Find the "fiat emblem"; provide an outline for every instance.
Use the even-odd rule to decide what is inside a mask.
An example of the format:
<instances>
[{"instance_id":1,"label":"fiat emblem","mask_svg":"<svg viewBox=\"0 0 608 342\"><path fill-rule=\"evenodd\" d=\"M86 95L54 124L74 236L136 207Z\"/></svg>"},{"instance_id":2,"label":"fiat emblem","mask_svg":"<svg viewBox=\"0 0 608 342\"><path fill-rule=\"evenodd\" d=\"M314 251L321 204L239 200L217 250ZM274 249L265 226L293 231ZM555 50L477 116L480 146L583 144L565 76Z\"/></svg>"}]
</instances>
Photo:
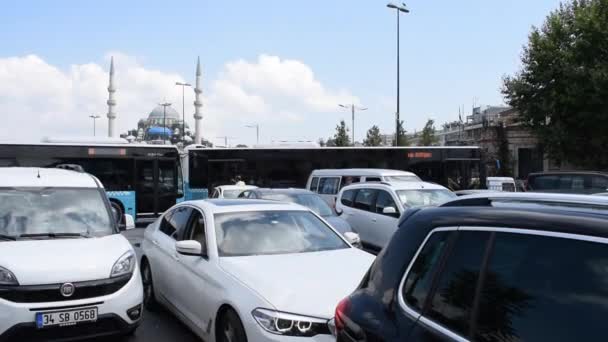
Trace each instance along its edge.
<instances>
[{"instance_id":1,"label":"fiat emblem","mask_svg":"<svg viewBox=\"0 0 608 342\"><path fill-rule=\"evenodd\" d=\"M75 286L71 283L65 283L61 285L60 290L61 295L65 297L70 297L74 294L75 290Z\"/></svg>"}]
</instances>

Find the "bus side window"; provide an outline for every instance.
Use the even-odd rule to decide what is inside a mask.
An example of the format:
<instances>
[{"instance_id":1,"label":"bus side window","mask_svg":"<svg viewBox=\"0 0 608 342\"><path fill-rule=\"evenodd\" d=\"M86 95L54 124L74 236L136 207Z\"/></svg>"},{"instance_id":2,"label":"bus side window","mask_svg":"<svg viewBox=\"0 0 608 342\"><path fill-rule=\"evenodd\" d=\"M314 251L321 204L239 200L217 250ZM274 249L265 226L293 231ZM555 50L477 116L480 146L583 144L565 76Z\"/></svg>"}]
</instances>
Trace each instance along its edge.
<instances>
[{"instance_id":1,"label":"bus side window","mask_svg":"<svg viewBox=\"0 0 608 342\"><path fill-rule=\"evenodd\" d=\"M311 181L310 188L309 190L315 192L317 192L318 189L319 179L318 177L313 177Z\"/></svg>"}]
</instances>

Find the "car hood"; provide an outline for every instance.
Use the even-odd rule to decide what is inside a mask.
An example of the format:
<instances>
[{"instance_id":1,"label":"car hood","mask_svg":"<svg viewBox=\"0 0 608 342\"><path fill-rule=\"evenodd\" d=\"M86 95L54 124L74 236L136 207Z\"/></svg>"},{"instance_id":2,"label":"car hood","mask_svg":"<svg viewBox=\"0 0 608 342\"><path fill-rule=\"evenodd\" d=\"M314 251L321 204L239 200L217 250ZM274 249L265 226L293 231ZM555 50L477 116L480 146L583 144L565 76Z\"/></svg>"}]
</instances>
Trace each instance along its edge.
<instances>
[{"instance_id":1,"label":"car hood","mask_svg":"<svg viewBox=\"0 0 608 342\"><path fill-rule=\"evenodd\" d=\"M344 233L348 232L352 232L352 229L349 223L343 219L337 216L326 216L328 217L323 217L333 228L343 235Z\"/></svg>"},{"instance_id":2,"label":"car hood","mask_svg":"<svg viewBox=\"0 0 608 342\"><path fill-rule=\"evenodd\" d=\"M372 255L355 248L349 248L340 250L306 253L240 257L221 257L220 266L226 271L263 297L277 310L297 314L329 319L333 317L335 308L339 301L354 291L369 268L374 259Z\"/></svg>"},{"instance_id":3,"label":"car hood","mask_svg":"<svg viewBox=\"0 0 608 342\"><path fill-rule=\"evenodd\" d=\"M113 266L117 259L132 248L128 241L120 234L115 234L98 238L60 239L4 241L0 242L0 265L13 273L21 285L53 284L57 283L96 280L109 278Z\"/></svg>"}]
</instances>

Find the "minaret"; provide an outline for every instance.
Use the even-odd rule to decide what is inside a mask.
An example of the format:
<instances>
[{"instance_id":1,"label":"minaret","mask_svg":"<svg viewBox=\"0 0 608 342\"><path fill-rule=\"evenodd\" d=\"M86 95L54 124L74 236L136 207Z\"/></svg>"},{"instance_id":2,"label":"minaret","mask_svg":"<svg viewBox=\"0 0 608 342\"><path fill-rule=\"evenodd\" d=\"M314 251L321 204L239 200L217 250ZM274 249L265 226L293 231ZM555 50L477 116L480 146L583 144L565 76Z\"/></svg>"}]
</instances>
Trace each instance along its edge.
<instances>
[{"instance_id":1,"label":"minaret","mask_svg":"<svg viewBox=\"0 0 608 342\"><path fill-rule=\"evenodd\" d=\"M115 124L116 114L113 108L116 106L116 102L114 98L114 94L116 90L114 79L114 68L113 57L111 57L111 62L109 76L109 84L108 89L109 97L107 101L108 109L107 118L108 116L108 137L115 137Z\"/></svg>"},{"instance_id":2,"label":"minaret","mask_svg":"<svg viewBox=\"0 0 608 342\"><path fill-rule=\"evenodd\" d=\"M195 135L194 144L201 144L202 137L201 134L201 122L203 117L201 112L201 108L203 105L201 98L202 91L201 86L201 76L202 76L200 64L200 56L197 61L196 76L196 82L194 90L195 94L195 99L194 103L195 109L194 117L195 121Z\"/></svg>"}]
</instances>

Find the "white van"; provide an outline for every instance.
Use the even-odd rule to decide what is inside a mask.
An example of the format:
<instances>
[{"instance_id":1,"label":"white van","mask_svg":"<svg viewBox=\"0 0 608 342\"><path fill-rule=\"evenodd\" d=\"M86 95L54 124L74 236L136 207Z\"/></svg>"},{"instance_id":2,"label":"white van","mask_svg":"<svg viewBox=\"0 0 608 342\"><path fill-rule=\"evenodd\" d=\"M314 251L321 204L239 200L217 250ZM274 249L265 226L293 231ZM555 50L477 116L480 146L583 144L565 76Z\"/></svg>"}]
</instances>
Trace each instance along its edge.
<instances>
[{"instance_id":1,"label":"white van","mask_svg":"<svg viewBox=\"0 0 608 342\"><path fill-rule=\"evenodd\" d=\"M335 202L338 192L345 186L352 184L366 182L420 182L421 180L417 175L411 172L397 170L383 169L325 169L313 170L307 182L306 189L317 193L326 201L333 206Z\"/></svg>"},{"instance_id":2,"label":"white van","mask_svg":"<svg viewBox=\"0 0 608 342\"><path fill-rule=\"evenodd\" d=\"M517 187L514 178L510 177L487 177L486 184L488 190L498 191L513 192L517 192Z\"/></svg>"}]
</instances>

